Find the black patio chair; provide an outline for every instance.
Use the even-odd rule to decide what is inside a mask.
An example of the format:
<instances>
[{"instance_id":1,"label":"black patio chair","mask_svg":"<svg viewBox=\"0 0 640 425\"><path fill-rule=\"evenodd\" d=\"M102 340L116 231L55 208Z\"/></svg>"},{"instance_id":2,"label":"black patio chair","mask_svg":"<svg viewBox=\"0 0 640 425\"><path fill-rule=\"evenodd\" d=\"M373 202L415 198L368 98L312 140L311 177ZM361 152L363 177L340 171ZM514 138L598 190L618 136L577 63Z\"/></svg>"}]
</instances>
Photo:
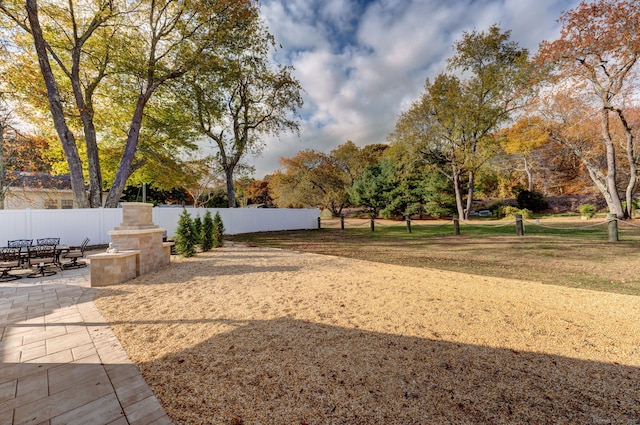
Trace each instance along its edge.
<instances>
[{"instance_id":1,"label":"black patio chair","mask_svg":"<svg viewBox=\"0 0 640 425\"><path fill-rule=\"evenodd\" d=\"M71 261L61 264L63 269L69 269L85 267L87 265L85 261L79 261L77 260L84 257L84 252L90 240L87 236L80 246L70 246L68 251L62 253L60 257L61 258L61 262L66 259Z\"/></svg>"},{"instance_id":2,"label":"black patio chair","mask_svg":"<svg viewBox=\"0 0 640 425\"><path fill-rule=\"evenodd\" d=\"M37 245L59 245L60 243L60 238L43 238L41 239L36 239Z\"/></svg>"},{"instance_id":3,"label":"black patio chair","mask_svg":"<svg viewBox=\"0 0 640 425\"><path fill-rule=\"evenodd\" d=\"M0 282L12 281L13 280L21 279L21 276L9 274L10 271L21 267L21 257L20 248L10 247L4 247L0 249L0 269L2 273L0 275Z\"/></svg>"},{"instance_id":4,"label":"black patio chair","mask_svg":"<svg viewBox=\"0 0 640 425\"><path fill-rule=\"evenodd\" d=\"M11 240L7 242L7 247L12 248L19 248L21 256L21 262L26 265L28 257L28 247L33 246L33 239L20 239L18 240Z\"/></svg>"},{"instance_id":5,"label":"black patio chair","mask_svg":"<svg viewBox=\"0 0 640 425\"><path fill-rule=\"evenodd\" d=\"M38 271L27 275L29 278L50 276L55 274L57 272L46 269L51 266L56 266L56 245L35 245L37 246L28 247L28 263L29 267L36 267Z\"/></svg>"}]
</instances>

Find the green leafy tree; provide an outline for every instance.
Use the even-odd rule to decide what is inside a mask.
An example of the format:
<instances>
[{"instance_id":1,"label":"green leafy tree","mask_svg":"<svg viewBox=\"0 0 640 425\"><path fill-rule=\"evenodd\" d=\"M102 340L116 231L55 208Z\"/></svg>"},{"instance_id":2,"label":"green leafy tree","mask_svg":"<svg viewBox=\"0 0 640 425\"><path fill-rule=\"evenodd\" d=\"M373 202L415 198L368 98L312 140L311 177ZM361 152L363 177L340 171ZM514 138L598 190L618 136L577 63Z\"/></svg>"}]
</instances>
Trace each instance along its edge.
<instances>
[{"instance_id":1,"label":"green leafy tree","mask_svg":"<svg viewBox=\"0 0 640 425\"><path fill-rule=\"evenodd\" d=\"M186 209L183 209L182 213L180 214L175 236L175 246L177 253L185 257L192 257L196 252L197 237L193 221Z\"/></svg>"},{"instance_id":2,"label":"green leafy tree","mask_svg":"<svg viewBox=\"0 0 640 425\"><path fill-rule=\"evenodd\" d=\"M305 150L290 158L281 158L281 163L285 168L271 176L270 183L273 197L278 206L309 207L316 207L325 208L330 211L333 216L339 216L342 210L348 203L347 189L350 185L348 175L336 165L332 157L324 153L313 150Z\"/></svg>"},{"instance_id":3,"label":"green leafy tree","mask_svg":"<svg viewBox=\"0 0 640 425\"><path fill-rule=\"evenodd\" d=\"M530 67L527 50L519 48L517 43L509 40L510 32L503 32L495 25L483 32L464 33L462 40L455 44L455 54L448 61L450 73L441 73L431 82L427 80L424 94L406 111L402 113L390 138L393 143L402 143L410 146L414 153L437 169L451 180L454 188L458 215L465 220L472 207L476 172L491 155L491 146L494 142L493 133L502 124L508 120L512 112L521 106L520 100L527 91L525 83L528 79Z\"/></svg>"},{"instance_id":4,"label":"green leafy tree","mask_svg":"<svg viewBox=\"0 0 640 425\"><path fill-rule=\"evenodd\" d=\"M317 207L327 209L335 217L339 216L344 208L349 205L349 196L347 191L369 166L376 165L389 146L380 144L370 145L359 148L350 140L333 150L328 154L313 150L305 150L290 158L280 158L283 168L270 177L269 185L273 199L278 206L305 207Z\"/></svg>"},{"instance_id":5,"label":"green leafy tree","mask_svg":"<svg viewBox=\"0 0 640 425\"><path fill-rule=\"evenodd\" d=\"M375 218L379 216L380 212L391 205L393 200L394 192L398 185L395 172L395 168L391 162L383 160L376 165L371 166L365 170L361 177L356 180L348 192L353 205L365 208L371 218Z\"/></svg>"},{"instance_id":6,"label":"green leafy tree","mask_svg":"<svg viewBox=\"0 0 640 425\"><path fill-rule=\"evenodd\" d=\"M189 111L193 113L193 122L197 124L198 130L212 141L217 149L216 159L225 174L229 207L236 207L234 173L244 157L250 154L258 154L264 146L264 136L277 135L285 131L298 131L298 124L295 114L303 103L300 84L292 75L292 66L274 66L269 60L271 50L274 46L273 38L263 27L261 21L257 17L251 21L246 21L242 28L242 34L235 39L222 54L222 58L217 56L200 61L199 72L194 74L180 92Z\"/></svg>"},{"instance_id":7,"label":"green leafy tree","mask_svg":"<svg viewBox=\"0 0 640 425\"><path fill-rule=\"evenodd\" d=\"M50 112L64 151L77 204L81 207L99 207L103 181L97 136L106 132L116 144L119 159L105 203L106 207L116 207L130 175L145 164L149 157L143 154L154 142L156 146L168 138L154 139L157 134L145 130L144 124L154 104L153 97L171 96L171 91L162 91L163 87L195 70L204 57L213 58L238 38L243 21L255 19L259 10L251 0L207 0L199 2L159 2L144 0L138 3L104 0L79 4L72 0L65 4L27 0L26 5L16 0L0 1L0 9L9 22L4 22L12 39L12 52L21 57L13 61L20 66L25 81L35 82L32 71L40 73L42 81L32 93L46 93L46 96L29 96L30 101L37 108L47 107ZM89 197L85 193L83 165L77 142L84 142L88 165ZM30 40L35 48L37 59L23 40ZM123 123L122 128L108 127L107 122ZM42 102L43 97L49 100L45 106Z\"/></svg>"},{"instance_id":8,"label":"green leafy tree","mask_svg":"<svg viewBox=\"0 0 640 425\"><path fill-rule=\"evenodd\" d=\"M205 252L209 251L214 245L214 223L210 211L207 210L204 216L202 227L202 250Z\"/></svg>"},{"instance_id":9,"label":"green leafy tree","mask_svg":"<svg viewBox=\"0 0 640 425\"><path fill-rule=\"evenodd\" d=\"M213 218L213 246L217 248L224 246L224 234L225 230L224 226L223 221L218 211Z\"/></svg>"},{"instance_id":10,"label":"green leafy tree","mask_svg":"<svg viewBox=\"0 0 640 425\"><path fill-rule=\"evenodd\" d=\"M393 198L390 205L383 210L383 214L394 216L426 215L432 217L451 216L455 211L455 198L451 181L433 167L416 157L402 145L396 144L384 152L384 159L394 164L396 177L398 184L397 188L393 191Z\"/></svg>"}]
</instances>

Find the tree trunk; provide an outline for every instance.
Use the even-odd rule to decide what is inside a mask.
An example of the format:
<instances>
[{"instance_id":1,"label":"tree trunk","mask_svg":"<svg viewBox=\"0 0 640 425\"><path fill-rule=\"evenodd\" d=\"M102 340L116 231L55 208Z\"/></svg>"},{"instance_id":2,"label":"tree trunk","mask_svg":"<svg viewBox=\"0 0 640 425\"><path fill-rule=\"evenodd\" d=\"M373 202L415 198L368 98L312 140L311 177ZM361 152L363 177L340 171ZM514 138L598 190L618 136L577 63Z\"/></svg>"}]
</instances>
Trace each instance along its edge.
<instances>
[{"instance_id":1,"label":"tree trunk","mask_svg":"<svg viewBox=\"0 0 640 425\"><path fill-rule=\"evenodd\" d=\"M0 210L4 210L5 190L5 184L4 161L4 156L3 154L4 150L4 146L5 130L6 126L4 120L1 120L0 123Z\"/></svg>"},{"instance_id":2,"label":"tree trunk","mask_svg":"<svg viewBox=\"0 0 640 425\"><path fill-rule=\"evenodd\" d=\"M89 208L89 203L85 191L82 167L74 136L68 127L65 118L55 77L51 69L46 48L46 44L41 29L38 16L36 0L26 0L26 8L31 28L39 64L47 90L47 93L51 112L56 130L61 141L69 167L72 189L76 203L79 208Z\"/></svg>"},{"instance_id":3,"label":"tree trunk","mask_svg":"<svg viewBox=\"0 0 640 425\"><path fill-rule=\"evenodd\" d=\"M89 178L89 204L91 208L98 208L102 206L102 178L99 158L95 126L93 120L93 107L91 97L85 100L80 81L79 70L80 52L74 52L74 55L71 76L71 83L73 90L77 108L83 125L85 139L85 143L87 150L87 159Z\"/></svg>"},{"instance_id":4,"label":"tree trunk","mask_svg":"<svg viewBox=\"0 0 640 425\"><path fill-rule=\"evenodd\" d=\"M622 124L625 132L626 144L626 150L629 172L629 180L625 191L626 207L625 215L629 218L633 218L633 197L638 181L638 168L635 145L635 138L623 113L619 108L616 112L620 121Z\"/></svg>"},{"instance_id":5,"label":"tree trunk","mask_svg":"<svg viewBox=\"0 0 640 425\"><path fill-rule=\"evenodd\" d=\"M617 174L615 152L615 146L611 138L609 123L609 110L603 109L601 113L602 136L604 140L606 149L606 159L607 171L606 178L607 190L611 198L611 203L609 207L610 213L615 214L618 219L624 219L624 213L618 191L616 179Z\"/></svg>"},{"instance_id":6,"label":"tree trunk","mask_svg":"<svg viewBox=\"0 0 640 425\"><path fill-rule=\"evenodd\" d=\"M457 209L458 213L458 217L463 220L467 219L464 208L463 204L462 191L460 179L460 174L454 164L452 172L452 179L453 183Z\"/></svg>"},{"instance_id":7,"label":"tree trunk","mask_svg":"<svg viewBox=\"0 0 640 425\"><path fill-rule=\"evenodd\" d=\"M226 180L226 184L228 199L228 208L235 208L236 206L235 191L233 181L233 177L234 167L225 165L224 169L225 173Z\"/></svg>"},{"instance_id":8,"label":"tree trunk","mask_svg":"<svg viewBox=\"0 0 640 425\"><path fill-rule=\"evenodd\" d=\"M146 93L139 95L136 107L129 130L126 145L115 177L105 203L105 208L117 208L125 186L128 179L132 172L138 167L133 167L133 162L137 148L140 132L142 125L143 114L144 108L152 93L152 89L147 89Z\"/></svg>"},{"instance_id":9,"label":"tree trunk","mask_svg":"<svg viewBox=\"0 0 640 425\"><path fill-rule=\"evenodd\" d=\"M625 216L629 218L633 218L633 197L638 181L638 168L635 157L634 150L633 134L629 132L627 134L627 155L629 163L629 180L625 191L626 207Z\"/></svg>"},{"instance_id":10,"label":"tree trunk","mask_svg":"<svg viewBox=\"0 0 640 425\"><path fill-rule=\"evenodd\" d=\"M524 164L524 170L527 176L527 181L528 189L529 193L534 191L534 185L533 172L527 160L526 156L523 156Z\"/></svg>"},{"instance_id":11,"label":"tree trunk","mask_svg":"<svg viewBox=\"0 0 640 425\"><path fill-rule=\"evenodd\" d=\"M467 205L464 219L466 220L468 217L473 208L474 191L475 181L475 175L473 171L470 171L468 175L469 176L468 189L467 201L466 203Z\"/></svg>"}]
</instances>

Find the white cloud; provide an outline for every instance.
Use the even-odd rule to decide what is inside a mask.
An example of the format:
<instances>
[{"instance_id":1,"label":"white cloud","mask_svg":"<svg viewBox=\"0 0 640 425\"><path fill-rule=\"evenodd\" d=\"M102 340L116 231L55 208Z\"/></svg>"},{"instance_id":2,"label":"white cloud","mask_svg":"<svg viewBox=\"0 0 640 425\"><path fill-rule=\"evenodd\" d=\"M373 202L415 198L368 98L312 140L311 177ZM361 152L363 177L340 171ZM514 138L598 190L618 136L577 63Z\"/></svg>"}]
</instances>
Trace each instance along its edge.
<instances>
[{"instance_id":1,"label":"white cloud","mask_svg":"<svg viewBox=\"0 0 640 425\"><path fill-rule=\"evenodd\" d=\"M398 113L407 108L422 92L425 80L444 70L446 59L453 53L452 46L464 31L483 30L497 22L503 30L511 29L513 39L534 53L542 39L554 39L558 32L557 20L561 12L577 5L578 0L475 0L459 1L429 0L264 0L262 6L263 17L282 48L274 57L292 64L305 91L300 136L285 134L278 140L269 141L261 158L255 158L256 177L260 178L280 167L277 159L283 156L289 157L304 149L315 149L327 152L349 139L358 144L383 143L395 124Z\"/></svg>"}]
</instances>

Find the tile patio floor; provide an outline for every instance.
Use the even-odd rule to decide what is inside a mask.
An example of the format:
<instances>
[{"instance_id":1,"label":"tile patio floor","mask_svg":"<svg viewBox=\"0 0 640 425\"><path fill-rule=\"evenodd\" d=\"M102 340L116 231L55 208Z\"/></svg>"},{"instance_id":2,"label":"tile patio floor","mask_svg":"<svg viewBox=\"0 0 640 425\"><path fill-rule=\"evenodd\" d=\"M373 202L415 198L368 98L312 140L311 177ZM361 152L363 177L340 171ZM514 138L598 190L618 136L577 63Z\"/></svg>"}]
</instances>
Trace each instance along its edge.
<instances>
[{"instance_id":1,"label":"tile patio floor","mask_svg":"<svg viewBox=\"0 0 640 425\"><path fill-rule=\"evenodd\" d=\"M0 425L47 424L111 425L137 424L172 424L135 365L130 360L92 301L96 290L89 286L90 270L86 268L59 272L54 276L43 278L25 278L9 282L0 282Z\"/></svg>"}]
</instances>

